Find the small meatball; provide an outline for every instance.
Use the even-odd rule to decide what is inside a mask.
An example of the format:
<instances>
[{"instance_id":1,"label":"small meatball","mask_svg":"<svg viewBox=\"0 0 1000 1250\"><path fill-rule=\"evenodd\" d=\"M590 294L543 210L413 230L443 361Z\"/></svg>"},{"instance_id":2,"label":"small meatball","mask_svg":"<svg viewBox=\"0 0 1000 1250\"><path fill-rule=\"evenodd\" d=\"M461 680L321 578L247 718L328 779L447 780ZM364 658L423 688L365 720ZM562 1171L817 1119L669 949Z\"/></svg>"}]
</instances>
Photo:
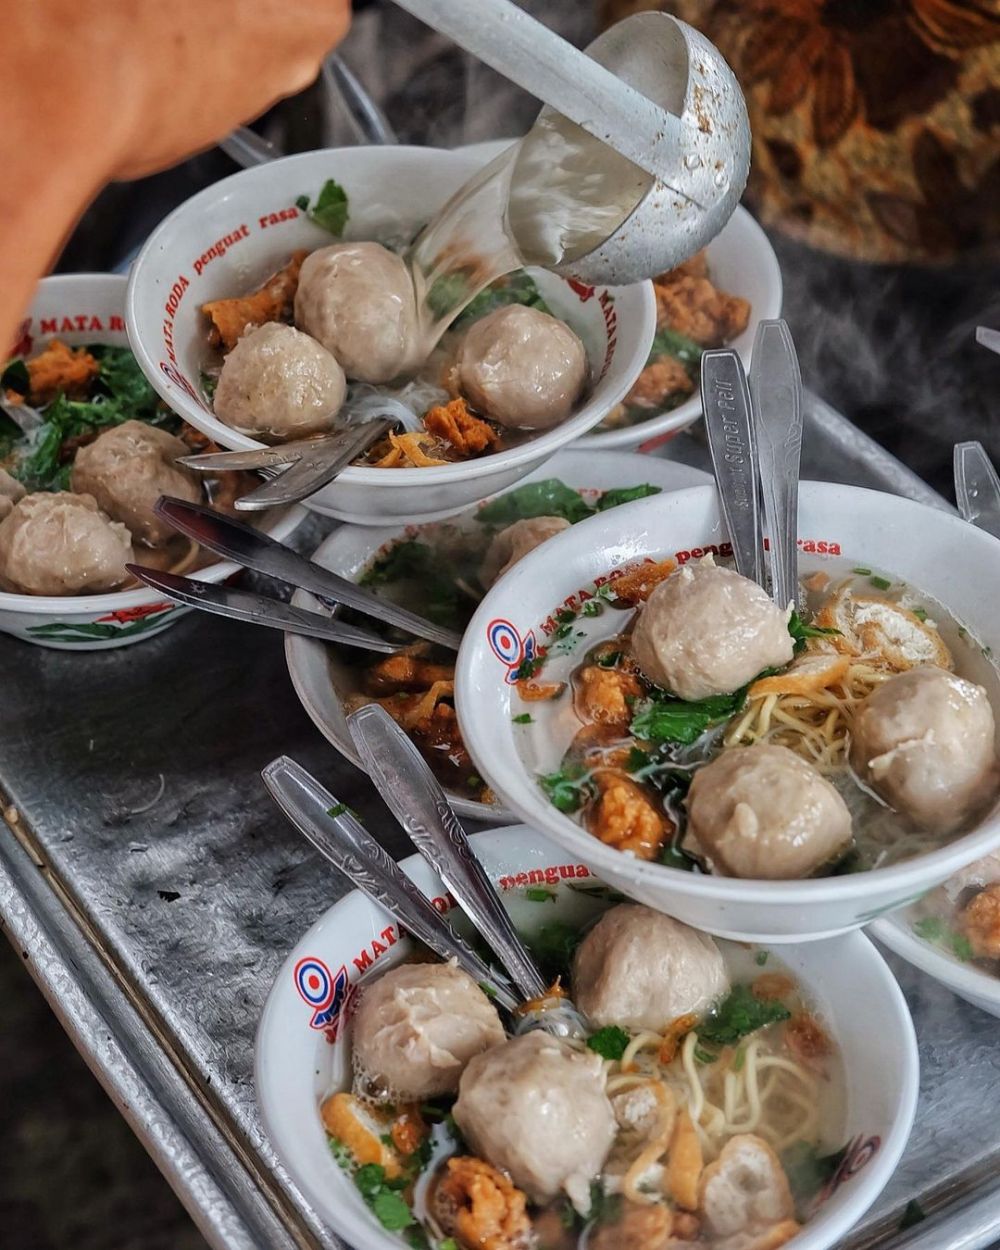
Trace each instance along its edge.
<instances>
[{"instance_id":1,"label":"small meatball","mask_svg":"<svg viewBox=\"0 0 1000 1250\"><path fill-rule=\"evenodd\" d=\"M851 816L839 792L810 763L783 746L764 744L725 749L710 763L696 771L686 800L690 830L716 871L729 876L766 880L806 878L844 853L852 840Z\"/></svg>"},{"instance_id":2,"label":"small meatball","mask_svg":"<svg viewBox=\"0 0 1000 1250\"><path fill-rule=\"evenodd\" d=\"M985 689L939 668L928 666L908 670L885 681L863 700L855 714L850 751L850 762L861 778L892 806L918 826L948 832L960 827L986 803L997 787L994 715Z\"/></svg>"},{"instance_id":3,"label":"small meatball","mask_svg":"<svg viewBox=\"0 0 1000 1250\"><path fill-rule=\"evenodd\" d=\"M526 1209L526 1197L507 1177L482 1160L465 1155L448 1159L445 1174L434 1191L433 1205L438 1221L446 1232L455 1236L464 1250L528 1250L532 1243L532 1224Z\"/></svg>"},{"instance_id":4,"label":"small meatball","mask_svg":"<svg viewBox=\"0 0 1000 1250\"><path fill-rule=\"evenodd\" d=\"M632 702L641 695L642 689L636 677L630 673L604 668L598 665L588 665L577 673L575 679L575 709L582 720L623 730L627 729L632 717Z\"/></svg>"},{"instance_id":5,"label":"small meatball","mask_svg":"<svg viewBox=\"0 0 1000 1250\"><path fill-rule=\"evenodd\" d=\"M626 406L653 409L658 408L669 398L676 395L685 396L693 393L694 384L684 364L674 357L666 356L647 365L624 399Z\"/></svg>"},{"instance_id":6,"label":"small meatball","mask_svg":"<svg viewBox=\"0 0 1000 1250\"><path fill-rule=\"evenodd\" d=\"M641 787L629 777L612 769L603 769L595 773L593 778L598 790L598 797L586 814L587 830L605 844L644 860L655 859L667 838L674 832L674 825L663 809L654 806Z\"/></svg>"},{"instance_id":7,"label":"small meatball","mask_svg":"<svg viewBox=\"0 0 1000 1250\"><path fill-rule=\"evenodd\" d=\"M1000 885L991 885L973 897L959 915L962 930L969 941L975 958L1000 959Z\"/></svg>"},{"instance_id":8,"label":"small meatball","mask_svg":"<svg viewBox=\"0 0 1000 1250\"><path fill-rule=\"evenodd\" d=\"M788 612L777 607L761 587L729 569L716 566L710 556L695 565L685 564L654 589L640 612L633 634L633 653L644 675L652 682L686 700L699 700L713 695L734 693L765 669L781 667L793 660L793 641L787 627Z\"/></svg>"},{"instance_id":9,"label":"small meatball","mask_svg":"<svg viewBox=\"0 0 1000 1250\"><path fill-rule=\"evenodd\" d=\"M677 1244L674 1239L673 1215L669 1207L659 1202L641 1205L627 1201L622 1204L620 1218L612 1223L598 1223L592 1230L587 1240L588 1250L669 1250Z\"/></svg>"},{"instance_id":10,"label":"small meatball","mask_svg":"<svg viewBox=\"0 0 1000 1250\"><path fill-rule=\"evenodd\" d=\"M376 242L339 243L314 251L302 264L295 302L295 323L334 355L349 379L378 384L389 382L416 363L417 319L414 290L409 272L402 258Z\"/></svg>"},{"instance_id":11,"label":"small meatball","mask_svg":"<svg viewBox=\"0 0 1000 1250\"><path fill-rule=\"evenodd\" d=\"M730 1139L715 1162L705 1168L700 1185L700 1205L706 1230L713 1239L742 1234L761 1233L794 1218L794 1205L787 1177L776 1154L765 1141L753 1134L740 1134Z\"/></svg>"},{"instance_id":12,"label":"small meatball","mask_svg":"<svg viewBox=\"0 0 1000 1250\"><path fill-rule=\"evenodd\" d=\"M26 495L26 491L22 484L4 469L0 468L0 521L4 520L13 509L15 504Z\"/></svg>"},{"instance_id":13,"label":"small meatball","mask_svg":"<svg viewBox=\"0 0 1000 1250\"><path fill-rule=\"evenodd\" d=\"M689 1014L702 1015L729 990L729 980L721 952L711 937L641 904L621 904L606 912L584 938L576 951L572 973L574 1000L593 1025L599 1027L614 1024L633 1030L664 1031L674 1019Z\"/></svg>"},{"instance_id":14,"label":"small meatball","mask_svg":"<svg viewBox=\"0 0 1000 1250\"><path fill-rule=\"evenodd\" d=\"M512 305L498 309L473 323L464 336L457 355L458 384L475 408L506 427L534 430L546 430L567 419L583 390L589 373L586 352L580 339L566 324L549 315L529 307Z\"/></svg>"},{"instance_id":15,"label":"small meatball","mask_svg":"<svg viewBox=\"0 0 1000 1250\"><path fill-rule=\"evenodd\" d=\"M472 1057L504 1041L505 1034L496 1009L472 978L452 964L399 964L363 990L354 1018L353 1055L356 1074L389 1102L412 1101L455 1092L464 1067Z\"/></svg>"},{"instance_id":16,"label":"small meatball","mask_svg":"<svg viewBox=\"0 0 1000 1250\"><path fill-rule=\"evenodd\" d=\"M561 1039L533 1031L513 1039L471 1059L460 1080L458 1098L453 1107L454 1120L474 1153L508 1174L515 1185L535 1201L546 1202L564 1190L578 1211L586 1214L590 1204L589 1184L600 1172L616 1133L616 1121L605 1091L605 1063L592 1051L577 1051Z\"/></svg>"},{"instance_id":17,"label":"small meatball","mask_svg":"<svg viewBox=\"0 0 1000 1250\"><path fill-rule=\"evenodd\" d=\"M0 524L0 585L17 593L51 596L106 592L118 588L129 577L124 565L133 559L131 536L124 525L112 521L101 511L93 496L57 492L25 495Z\"/></svg>"},{"instance_id":18,"label":"small meatball","mask_svg":"<svg viewBox=\"0 0 1000 1250\"><path fill-rule=\"evenodd\" d=\"M426 430L433 435L448 442L463 456L475 456L496 446L499 442L499 436L490 424L469 413L465 399L457 398L446 405L433 407L424 415L423 422Z\"/></svg>"},{"instance_id":19,"label":"small meatball","mask_svg":"<svg viewBox=\"0 0 1000 1250\"><path fill-rule=\"evenodd\" d=\"M178 457L188 454L186 444L167 432L134 419L100 433L96 440L77 451L71 478L73 492L92 495L111 518L126 525L136 541L149 546L159 546L171 540L176 534L169 524L154 514L154 505L162 494L193 502L202 499L201 485L196 473L174 463Z\"/></svg>"},{"instance_id":20,"label":"small meatball","mask_svg":"<svg viewBox=\"0 0 1000 1250\"><path fill-rule=\"evenodd\" d=\"M541 516L518 520L495 534L485 554L480 572L480 583L488 589L526 555L552 537L570 527L570 522L564 518L555 516Z\"/></svg>"},{"instance_id":21,"label":"small meatball","mask_svg":"<svg viewBox=\"0 0 1000 1250\"><path fill-rule=\"evenodd\" d=\"M344 373L336 359L315 340L292 327L277 323L268 323L243 335L226 357L220 373L214 399L214 413L228 426L246 434L276 440L300 439L330 431L347 391Z\"/></svg>"}]
</instances>

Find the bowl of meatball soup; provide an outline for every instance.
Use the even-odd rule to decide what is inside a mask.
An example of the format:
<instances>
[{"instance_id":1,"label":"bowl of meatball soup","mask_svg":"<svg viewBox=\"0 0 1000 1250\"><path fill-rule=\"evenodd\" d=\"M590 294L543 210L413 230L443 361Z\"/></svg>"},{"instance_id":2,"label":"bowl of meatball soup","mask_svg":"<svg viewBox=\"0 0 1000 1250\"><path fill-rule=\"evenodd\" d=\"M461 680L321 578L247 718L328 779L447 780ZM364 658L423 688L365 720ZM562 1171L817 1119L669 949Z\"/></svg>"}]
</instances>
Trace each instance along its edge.
<instances>
[{"instance_id":1,"label":"bowl of meatball soup","mask_svg":"<svg viewBox=\"0 0 1000 1250\"><path fill-rule=\"evenodd\" d=\"M505 270L503 242L491 237L490 216L476 198L455 229L420 234L436 213L480 171L483 159L478 153L408 147L356 148L306 153L238 173L203 191L179 207L150 237L132 268L127 305L128 333L150 383L175 410L222 447L244 449L330 434L370 415L391 416L399 424L307 502L309 507L342 520L371 525L445 517L505 488L599 422L628 392L648 357L656 316L650 283L608 290L568 280L539 268L509 269L481 290L483 276Z\"/></svg>"},{"instance_id":2,"label":"bowl of meatball soup","mask_svg":"<svg viewBox=\"0 0 1000 1250\"><path fill-rule=\"evenodd\" d=\"M994 660L1000 633L991 604L993 579L1000 573L1000 544L943 511L859 487L803 482L799 510L799 588L794 604L779 605L735 569L712 487L696 488L634 502L576 525L526 556L486 595L466 631L454 679L459 726L476 769L506 807L556 839L629 896L726 938L778 941L831 935L906 906L1000 844L1000 788L996 736L1000 676Z\"/></svg>"},{"instance_id":3,"label":"bowl of meatball soup","mask_svg":"<svg viewBox=\"0 0 1000 1250\"><path fill-rule=\"evenodd\" d=\"M189 611L136 580L125 566L130 563L155 567L217 583L236 574L238 566L218 559L170 530L152 510L160 494L167 494L228 509L237 494L254 486L246 474L206 481L174 461L209 444L169 409L145 379L129 347L124 318L126 278L110 274L55 275L43 279L2 372L6 406L0 417L0 631L39 645L72 650L105 649L153 637ZM263 515L262 529L277 539L287 538L306 513L295 507Z\"/></svg>"}]
</instances>

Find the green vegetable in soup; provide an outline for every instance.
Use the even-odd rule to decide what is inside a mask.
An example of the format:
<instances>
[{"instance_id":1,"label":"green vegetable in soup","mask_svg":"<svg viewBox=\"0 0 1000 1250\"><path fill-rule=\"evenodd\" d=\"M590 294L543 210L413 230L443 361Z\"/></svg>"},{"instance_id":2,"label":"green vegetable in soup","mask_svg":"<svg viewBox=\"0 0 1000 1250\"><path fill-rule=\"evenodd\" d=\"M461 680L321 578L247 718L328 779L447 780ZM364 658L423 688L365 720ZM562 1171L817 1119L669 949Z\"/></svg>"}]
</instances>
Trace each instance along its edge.
<instances>
[{"instance_id":1,"label":"green vegetable in soup","mask_svg":"<svg viewBox=\"0 0 1000 1250\"><path fill-rule=\"evenodd\" d=\"M733 1045L743 1037L767 1026L790 1018L791 1012L779 1001L757 999L747 985L740 984L735 986L724 1000L698 1027L698 1035L702 1041L718 1045Z\"/></svg>"},{"instance_id":2,"label":"green vegetable in soup","mask_svg":"<svg viewBox=\"0 0 1000 1250\"><path fill-rule=\"evenodd\" d=\"M476 295L463 311L454 324L459 327L466 325L499 308L514 305L531 307L549 315L554 315L541 294L534 279L524 270L519 270L499 280Z\"/></svg>"},{"instance_id":3,"label":"green vegetable in soup","mask_svg":"<svg viewBox=\"0 0 1000 1250\"><path fill-rule=\"evenodd\" d=\"M916 922L913 926L915 933L924 940L939 947L963 961L968 962L973 958L973 950L970 942L963 934L951 928L940 917L924 917Z\"/></svg>"},{"instance_id":4,"label":"green vegetable in soup","mask_svg":"<svg viewBox=\"0 0 1000 1250\"><path fill-rule=\"evenodd\" d=\"M835 1175L845 1156L845 1149L826 1154L820 1154L815 1145L799 1140L781 1153L781 1162L787 1176L800 1220L808 1217L811 1202Z\"/></svg>"},{"instance_id":5,"label":"green vegetable in soup","mask_svg":"<svg viewBox=\"0 0 1000 1250\"><path fill-rule=\"evenodd\" d=\"M629 1035L624 1029L614 1025L609 1025L600 1029L587 1039L587 1047L607 1060L620 1060L628 1046L630 1040Z\"/></svg>"},{"instance_id":6,"label":"green vegetable in soup","mask_svg":"<svg viewBox=\"0 0 1000 1250\"><path fill-rule=\"evenodd\" d=\"M348 196L344 189L333 179L325 181L313 208L307 213L313 222L339 238L342 234L349 217Z\"/></svg>"},{"instance_id":7,"label":"green vegetable in soup","mask_svg":"<svg viewBox=\"0 0 1000 1250\"><path fill-rule=\"evenodd\" d=\"M426 543L409 539L395 543L372 563L360 580L362 586L385 586L401 583L413 583L418 590L422 614L436 623L449 626L464 625L461 611L462 597L456 582L456 571L440 553Z\"/></svg>"},{"instance_id":8,"label":"green vegetable in soup","mask_svg":"<svg viewBox=\"0 0 1000 1250\"><path fill-rule=\"evenodd\" d=\"M649 358L651 362L665 356L671 356L681 361L693 376L700 364L703 351L702 347L692 339L672 329L665 327L657 331L652 344Z\"/></svg>"},{"instance_id":9,"label":"green vegetable in soup","mask_svg":"<svg viewBox=\"0 0 1000 1250\"><path fill-rule=\"evenodd\" d=\"M364 1200L384 1228L391 1231L399 1231L415 1223L415 1219L409 1206L399 1191L407 1186L408 1178L404 1175L391 1179L387 1178L385 1170L381 1165L372 1163L360 1166L354 1175L354 1182Z\"/></svg>"},{"instance_id":10,"label":"green vegetable in soup","mask_svg":"<svg viewBox=\"0 0 1000 1250\"><path fill-rule=\"evenodd\" d=\"M671 743L681 745L692 745L711 727L729 719L742 708L746 697L746 687L730 695L719 695L696 701L685 701L663 691L657 691L637 704L637 710L629 729L635 738L657 744Z\"/></svg>"},{"instance_id":11,"label":"green vegetable in soup","mask_svg":"<svg viewBox=\"0 0 1000 1250\"><path fill-rule=\"evenodd\" d=\"M569 763L553 773L539 776L539 783L553 805L560 811L568 814L577 811L591 795L592 791L590 773L577 763Z\"/></svg>"},{"instance_id":12,"label":"green vegetable in soup","mask_svg":"<svg viewBox=\"0 0 1000 1250\"><path fill-rule=\"evenodd\" d=\"M541 926L534 933L522 935L545 978L552 981L558 978L565 983L569 978L573 955L582 937L579 928L557 918Z\"/></svg>"},{"instance_id":13,"label":"green vegetable in soup","mask_svg":"<svg viewBox=\"0 0 1000 1250\"><path fill-rule=\"evenodd\" d=\"M788 630L794 640L797 652L803 648L807 639L815 637L840 636L840 631L834 628L816 626L806 623L797 611L793 609L788 624Z\"/></svg>"},{"instance_id":14,"label":"green vegetable in soup","mask_svg":"<svg viewBox=\"0 0 1000 1250\"><path fill-rule=\"evenodd\" d=\"M13 391L22 396L27 396L30 391L30 376L25 359L17 358L7 364L0 375L0 388Z\"/></svg>"},{"instance_id":15,"label":"green vegetable in soup","mask_svg":"<svg viewBox=\"0 0 1000 1250\"><path fill-rule=\"evenodd\" d=\"M578 493L558 479L553 478L527 484L499 496L478 510L475 520L484 525L505 527L519 520L543 516L559 516L573 524L591 515L593 511Z\"/></svg>"},{"instance_id":16,"label":"green vegetable in soup","mask_svg":"<svg viewBox=\"0 0 1000 1250\"><path fill-rule=\"evenodd\" d=\"M647 483L629 487L609 489L601 494L596 503L597 511L605 511L625 503L661 493L661 488Z\"/></svg>"}]
</instances>

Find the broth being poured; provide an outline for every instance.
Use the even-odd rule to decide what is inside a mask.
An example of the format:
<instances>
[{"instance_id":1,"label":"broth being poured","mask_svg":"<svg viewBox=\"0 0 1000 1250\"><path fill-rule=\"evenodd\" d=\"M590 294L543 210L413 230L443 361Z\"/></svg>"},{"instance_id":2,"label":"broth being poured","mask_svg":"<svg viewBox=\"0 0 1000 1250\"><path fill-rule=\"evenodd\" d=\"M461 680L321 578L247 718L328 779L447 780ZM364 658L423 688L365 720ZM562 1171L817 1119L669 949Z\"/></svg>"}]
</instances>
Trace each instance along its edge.
<instances>
[{"instance_id":1,"label":"broth being poured","mask_svg":"<svg viewBox=\"0 0 1000 1250\"><path fill-rule=\"evenodd\" d=\"M787 968L769 952L715 939L644 906L614 903L618 896L594 881L561 879L550 869L541 884L506 890L504 904L546 975L565 984L588 1021L587 1035L569 1042L540 1032L519 1032L517 1018L503 1018L481 988L461 970L420 952L361 983L341 1045L350 1056L319 1110L335 1156L383 1227L436 1250L529 1250L609 1250L677 1241L707 1250L732 1246L734 1236L776 1248L795 1237L843 1157L844 1089L840 1056L824 1022ZM733 1210L732 1191L749 1168L758 1200Z\"/></svg>"},{"instance_id":2,"label":"broth being poured","mask_svg":"<svg viewBox=\"0 0 1000 1250\"><path fill-rule=\"evenodd\" d=\"M831 557L802 580L802 615L780 611L757 586L708 558L676 568L672 561L642 564L596 586L579 613L563 610L546 653L529 663L516 685L531 721L520 732L525 756L551 802L602 841L630 855L680 868L761 879L799 878L877 868L932 850L973 827L997 793L994 711L999 679L990 658L941 605L887 575Z\"/></svg>"}]
</instances>

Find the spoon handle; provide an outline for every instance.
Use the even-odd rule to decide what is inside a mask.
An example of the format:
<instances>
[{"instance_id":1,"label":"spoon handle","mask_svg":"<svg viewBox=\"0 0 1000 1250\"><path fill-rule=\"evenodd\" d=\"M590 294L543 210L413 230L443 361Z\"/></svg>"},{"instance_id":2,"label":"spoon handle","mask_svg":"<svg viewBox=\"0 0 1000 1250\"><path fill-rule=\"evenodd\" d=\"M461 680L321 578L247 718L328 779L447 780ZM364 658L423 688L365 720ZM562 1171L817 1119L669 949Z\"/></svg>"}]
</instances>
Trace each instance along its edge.
<instances>
[{"instance_id":1,"label":"spoon handle","mask_svg":"<svg viewBox=\"0 0 1000 1250\"><path fill-rule=\"evenodd\" d=\"M768 528L773 601L783 610L798 599L798 489L803 421L801 399L802 391L801 376L794 344L786 322L779 319L760 321L755 337L750 374L750 391L759 453L764 510Z\"/></svg>"},{"instance_id":2,"label":"spoon handle","mask_svg":"<svg viewBox=\"0 0 1000 1250\"><path fill-rule=\"evenodd\" d=\"M361 707L348 717L348 726L364 766L391 811L419 851L437 871L477 929L506 968L519 992L528 1000L545 996L548 986L514 928L496 890L473 851L450 802L416 747L382 707L372 704Z\"/></svg>"},{"instance_id":3,"label":"spoon handle","mask_svg":"<svg viewBox=\"0 0 1000 1250\"><path fill-rule=\"evenodd\" d=\"M284 755L270 763L261 771L265 786L288 819L310 843L372 901L395 917L396 921L445 960L456 959L460 967L481 984L489 986L494 997L509 1010L517 1009L519 999L455 931L354 815L318 783L303 767Z\"/></svg>"},{"instance_id":4,"label":"spoon handle","mask_svg":"<svg viewBox=\"0 0 1000 1250\"><path fill-rule=\"evenodd\" d=\"M737 571L760 585L764 586L763 539L759 497L759 468L747 380L739 355L732 349L704 351L701 362L701 397L712 462L723 516L733 548Z\"/></svg>"}]
</instances>

